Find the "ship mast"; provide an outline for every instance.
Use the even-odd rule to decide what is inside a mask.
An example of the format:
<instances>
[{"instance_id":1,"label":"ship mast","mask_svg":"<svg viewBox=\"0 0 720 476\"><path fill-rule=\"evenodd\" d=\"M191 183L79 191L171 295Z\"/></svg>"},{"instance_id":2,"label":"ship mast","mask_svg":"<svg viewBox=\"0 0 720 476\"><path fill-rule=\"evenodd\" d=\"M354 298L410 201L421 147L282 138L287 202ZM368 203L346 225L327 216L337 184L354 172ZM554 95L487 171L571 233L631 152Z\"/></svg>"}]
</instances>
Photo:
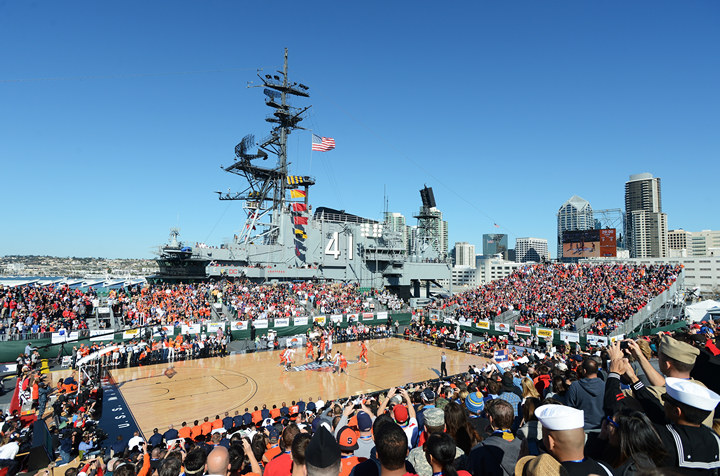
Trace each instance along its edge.
<instances>
[{"instance_id":1,"label":"ship mast","mask_svg":"<svg viewBox=\"0 0 720 476\"><path fill-rule=\"evenodd\" d=\"M262 70L258 70L258 77L262 83L257 85L248 84L248 87L262 87L266 97L265 104L272 109L273 113L265 118L266 122L276 124L271 131L269 136L261 140L255 153L250 151L255 148L255 139L253 135L247 135L235 148L235 159L232 165L222 168L227 172L242 176L247 180L248 186L242 192L234 193L217 192L220 200L242 200L247 214L246 222L234 242L239 244L252 242L268 244L276 244L282 235L282 213L286 206L286 194L290 185L294 188L300 186L309 187L315 183L312 177L288 176L287 137L295 129L305 130L298 125L303 119L302 114L311 107L297 108L293 107L288 103L289 95L309 98L308 87L303 84L290 81L288 73L288 51L286 47L282 71L275 71L281 75L260 74ZM277 161L275 167L264 167L256 165L255 161L268 159L268 154L277 155Z\"/></svg>"}]
</instances>

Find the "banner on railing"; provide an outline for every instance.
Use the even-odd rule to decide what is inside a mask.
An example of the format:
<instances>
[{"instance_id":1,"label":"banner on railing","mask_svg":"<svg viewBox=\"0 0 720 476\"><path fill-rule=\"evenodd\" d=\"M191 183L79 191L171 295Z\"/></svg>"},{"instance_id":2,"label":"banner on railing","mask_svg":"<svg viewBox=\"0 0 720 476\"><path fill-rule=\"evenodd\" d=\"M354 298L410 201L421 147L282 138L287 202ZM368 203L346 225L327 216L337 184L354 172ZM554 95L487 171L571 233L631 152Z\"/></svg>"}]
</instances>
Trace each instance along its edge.
<instances>
[{"instance_id":1,"label":"banner on railing","mask_svg":"<svg viewBox=\"0 0 720 476\"><path fill-rule=\"evenodd\" d=\"M341 323L342 321L342 315L340 314L334 314L330 316L331 322L336 323Z\"/></svg>"},{"instance_id":2,"label":"banner on railing","mask_svg":"<svg viewBox=\"0 0 720 476\"><path fill-rule=\"evenodd\" d=\"M594 346L600 345L607 346L608 341L607 337L589 334L586 337L587 343Z\"/></svg>"},{"instance_id":3,"label":"banner on railing","mask_svg":"<svg viewBox=\"0 0 720 476\"><path fill-rule=\"evenodd\" d=\"M321 325L319 326L324 326L326 322L326 316L322 315L323 316L315 316L313 319L314 324Z\"/></svg>"},{"instance_id":4,"label":"banner on railing","mask_svg":"<svg viewBox=\"0 0 720 476\"><path fill-rule=\"evenodd\" d=\"M440 314L439 311L429 311L429 317L432 322L437 322L439 319Z\"/></svg>"},{"instance_id":5,"label":"banner on railing","mask_svg":"<svg viewBox=\"0 0 720 476\"><path fill-rule=\"evenodd\" d=\"M515 325L514 328L516 333L519 334L530 335L532 334L531 327L529 326L519 325Z\"/></svg>"},{"instance_id":6,"label":"banner on railing","mask_svg":"<svg viewBox=\"0 0 720 476\"><path fill-rule=\"evenodd\" d=\"M387 320L388 316L388 312L386 311L376 312L376 318L379 320Z\"/></svg>"},{"instance_id":7,"label":"banner on railing","mask_svg":"<svg viewBox=\"0 0 720 476\"><path fill-rule=\"evenodd\" d=\"M55 344L65 342L69 340L74 340L78 338L78 332L73 332L69 333L65 331L66 332L60 332L52 333L51 338L51 343Z\"/></svg>"},{"instance_id":8,"label":"banner on railing","mask_svg":"<svg viewBox=\"0 0 720 476\"><path fill-rule=\"evenodd\" d=\"M625 337L625 335L623 334L618 334L620 335L612 336L610 338L610 343L613 343L622 341Z\"/></svg>"},{"instance_id":9,"label":"banner on railing","mask_svg":"<svg viewBox=\"0 0 720 476\"><path fill-rule=\"evenodd\" d=\"M114 337L114 333L110 330L105 330L100 329L96 330L90 330L90 341L112 341Z\"/></svg>"},{"instance_id":10,"label":"banner on railing","mask_svg":"<svg viewBox=\"0 0 720 476\"><path fill-rule=\"evenodd\" d=\"M580 339L579 333L576 332L560 331L560 337L563 342L572 342L579 343Z\"/></svg>"},{"instance_id":11,"label":"banner on railing","mask_svg":"<svg viewBox=\"0 0 720 476\"><path fill-rule=\"evenodd\" d=\"M458 321L459 325L467 327L472 327L472 320L467 318L459 318Z\"/></svg>"},{"instance_id":12,"label":"banner on railing","mask_svg":"<svg viewBox=\"0 0 720 476\"><path fill-rule=\"evenodd\" d=\"M206 326L207 333L210 334L216 334L218 329L219 329L224 332L225 328L225 327L224 323L208 323Z\"/></svg>"},{"instance_id":13,"label":"banner on railing","mask_svg":"<svg viewBox=\"0 0 720 476\"><path fill-rule=\"evenodd\" d=\"M248 321L233 321L231 325L231 330L234 331L240 331L247 330L248 328Z\"/></svg>"},{"instance_id":14,"label":"banner on railing","mask_svg":"<svg viewBox=\"0 0 720 476\"><path fill-rule=\"evenodd\" d=\"M140 329L129 329L124 331L123 332L123 340L130 340L135 339L140 337Z\"/></svg>"},{"instance_id":15,"label":"banner on railing","mask_svg":"<svg viewBox=\"0 0 720 476\"><path fill-rule=\"evenodd\" d=\"M501 349L503 350L498 350L494 351L494 360L498 362L504 362L508 360L508 350L506 349Z\"/></svg>"},{"instance_id":16,"label":"banner on railing","mask_svg":"<svg viewBox=\"0 0 720 476\"><path fill-rule=\"evenodd\" d=\"M536 335L541 338L548 339L552 339L553 337L553 329L537 328L536 331Z\"/></svg>"},{"instance_id":17,"label":"banner on railing","mask_svg":"<svg viewBox=\"0 0 720 476\"><path fill-rule=\"evenodd\" d=\"M374 318L374 317L373 313L362 313L362 319L365 320L373 320Z\"/></svg>"},{"instance_id":18,"label":"banner on railing","mask_svg":"<svg viewBox=\"0 0 720 476\"><path fill-rule=\"evenodd\" d=\"M357 322L358 320L358 314L354 313L348 313L347 316L348 323Z\"/></svg>"},{"instance_id":19,"label":"banner on railing","mask_svg":"<svg viewBox=\"0 0 720 476\"><path fill-rule=\"evenodd\" d=\"M281 327L288 327L290 323L290 322L289 318L275 318L274 323L274 327L278 328Z\"/></svg>"},{"instance_id":20,"label":"banner on railing","mask_svg":"<svg viewBox=\"0 0 720 476\"><path fill-rule=\"evenodd\" d=\"M201 324L199 323L192 323L194 324L187 325L183 324L181 327L181 333L184 335L188 333L191 334L200 334L201 330Z\"/></svg>"},{"instance_id":21,"label":"banner on railing","mask_svg":"<svg viewBox=\"0 0 720 476\"><path fill-rule=\"evenodd\" d=\"M296 326L303 326L308 324L308 317L306 316L297 316L293 318L293 325Z\"/></svg>"},{"instance_id":22,"label":"banner on railing","mask_svg":"<svg viewBox=\"0 0 720 476\"><path fill-rule=\"evenodd\" d=\"M267 329L268 327L268 320L266 319L261 319L253 321L253 326L257 329Z\"/></svg>"},{"instance_id":23,"label":"banner on railing","mask_svg":"<svg viewBox=\"0 0 720 476\"><path fill-rule=\"evenodd\" d=\"M510 330L510 325L506 323L495 323L495 331L500 332L508 333Z\"/></svg>"},{"instance_id":24,"label":"banner on railing","mask_svg":"<svg viewBox=\"0 0 720 476\"><path fill-rule=\"evenodd\" d=\"M489 330L490 328L490 322L488 321L479 321L476 323L476 327L480 329Z\"/></svg>"}]
</instances>

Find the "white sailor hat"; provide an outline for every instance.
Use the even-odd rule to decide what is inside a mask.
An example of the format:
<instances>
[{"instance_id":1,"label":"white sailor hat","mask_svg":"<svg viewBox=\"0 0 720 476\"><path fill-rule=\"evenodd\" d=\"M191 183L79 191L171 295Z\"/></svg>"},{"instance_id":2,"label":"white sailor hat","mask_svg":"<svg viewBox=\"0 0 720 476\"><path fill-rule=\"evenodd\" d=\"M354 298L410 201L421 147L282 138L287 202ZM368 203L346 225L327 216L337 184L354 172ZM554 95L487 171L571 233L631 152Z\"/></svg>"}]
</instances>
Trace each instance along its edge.
<instances>
[{"instance_id":1,"label":"white sailor hat","mask_svg":"<svg viewBox=\"0 0 720 476\"><path fill-rule=\"evenodd\" d=\"M670 377L666 377L666 389L668 396L680 402L699 409L709 411L714 410L720 401L720 395L700 385L689 380Z\"/></svg>"},{"instance_id":2,"label":"white sailor hat","mask_svg":"<svg viewBox=\"0 0 720 476\"><path fill-rule=\"evenodd\" d=\"M584 411L575 409L567 406L554 404L548 404L536 408L534 413L545 429L552 430L570 430L584 427Z\"/></svg>"}]
</instances>

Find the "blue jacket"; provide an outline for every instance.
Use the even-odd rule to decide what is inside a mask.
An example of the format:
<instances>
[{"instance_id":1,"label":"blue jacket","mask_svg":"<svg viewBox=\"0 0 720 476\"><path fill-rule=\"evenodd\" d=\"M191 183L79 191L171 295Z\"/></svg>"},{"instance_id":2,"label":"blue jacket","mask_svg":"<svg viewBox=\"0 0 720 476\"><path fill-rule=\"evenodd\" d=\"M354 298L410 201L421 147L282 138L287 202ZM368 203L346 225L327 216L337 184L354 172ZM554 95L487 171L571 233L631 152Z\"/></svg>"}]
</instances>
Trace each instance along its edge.
<instances>
[{"instance_id":1,"label":"blue jacket","mask_svg":"<svg viewBox=\"0 0 720 476\"><path fill-rule=\"evenodd\" d=\"M568 406L584 411L584 430L600 429L604 414L603 410L605 382L599 378L584 378L572 383L566 394L567 402Z\"/></svg>"}]
</instances>

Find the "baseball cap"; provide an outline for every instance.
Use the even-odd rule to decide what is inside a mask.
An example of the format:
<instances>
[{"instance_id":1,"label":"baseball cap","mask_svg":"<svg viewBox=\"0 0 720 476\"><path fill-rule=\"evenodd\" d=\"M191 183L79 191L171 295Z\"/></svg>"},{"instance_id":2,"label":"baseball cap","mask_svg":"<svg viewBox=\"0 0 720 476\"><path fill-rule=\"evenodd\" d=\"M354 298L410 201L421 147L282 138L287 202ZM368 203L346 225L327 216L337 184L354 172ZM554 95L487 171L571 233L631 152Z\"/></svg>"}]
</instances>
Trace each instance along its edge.
<instances>
[{"instance_id":1,"label":"baseball cap","mask_svg":"<svg viewBox=\"0 0 720 476\"><path fill-rule=\"evenodd\" d=\"M337 441L339 446L341 450L346 451L353 451L358 449L357 438L357 434L353 429L348 426L343 426L340 430L337 435Z\"/></svg>"},{"instance_id":2,"label":"baseball cap","mask_svg":"<svg viewBox=\"0 0 720 476\"><path fill-rule=\"evenodd\" d=\"M357 426L359 431L369 431L372 427L372 420L370 416L364 411L360 411L357 415Z\"/></svg>"},{"instance_id":3,"label":"baseball cap","mask_svg":"<svg viewBox=\"0 0 720 476\"><path fill-rule=\"evenodd\" d=\"M443 426L445 422L444 415L444 411L440 409L435 407L427 408L423 413L425 420L425 424L429 427L434 427L434 428Z\"/></svg>"},{"instance_id":4,"label":"baseball cap","mask_svg":"<svg viewBox=\"0 0 720 476\"><path fill-rule=\"evenodd\" d=\"M408 412L407 408L403 405L396 405L393 409L393 415L397 423L403 423L408 420Z\"/></svg>"},{"instance_id":5,"label":"baseball cap","mask_svg":"<svg viewBox=\"0 0 720 476\"><path fill-rule=\"evenodd\" d=\"M431 402L435 400L435 392L431 389L430 388L426 388L422 393L422 399L426 402Z\"/></svg>"},{"instance_id":6,"label":"baseball cap","mask_svg":"<svg viewBox=\"0 0 720 476\"><path fill-rule=\"evenodd\" d=\"M659 352L672 359L691 365L695 364L696 357L700 354L699 350L691 345L677 340L667 335L662 335L660 342Z\"/></svg>"}]
</instances>

